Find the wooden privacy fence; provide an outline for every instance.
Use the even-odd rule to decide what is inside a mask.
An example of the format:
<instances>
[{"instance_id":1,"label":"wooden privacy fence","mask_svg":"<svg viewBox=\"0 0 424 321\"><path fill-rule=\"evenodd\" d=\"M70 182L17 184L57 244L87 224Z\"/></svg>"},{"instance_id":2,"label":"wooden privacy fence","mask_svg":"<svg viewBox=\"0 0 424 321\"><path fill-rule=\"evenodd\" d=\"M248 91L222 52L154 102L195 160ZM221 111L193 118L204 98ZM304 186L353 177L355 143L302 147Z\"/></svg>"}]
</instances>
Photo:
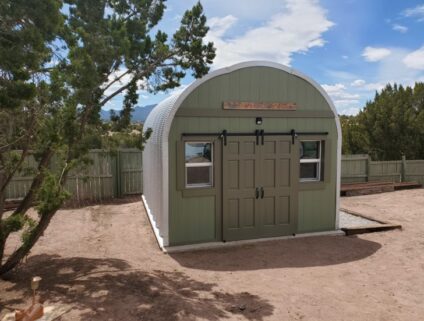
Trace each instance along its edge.
<instances>
[{"instance_id":1,"label":"wooden privacy fence","mask_svg":"<svg viewBox=\"0 0 424 321\"><path fill-rule=\"evenodd\" d=\"M402 160L388 161L372 161L368 155L364 155L342 155L341 177L342 183L364 182L371 181L382 181L405 182L412 181L424 184L424 160L407 160L404 156Z\"/></svg>"},{"instance_id":2,"label":"wooden privacy fence","mask_svg":"<svg viewBox=\"0 0 424 321\"><path fill-rule=\"evenodd\" d=\"M93 162L83 171L72 171L69 176L66 184L66 188L72 195L70 201L79 202L85 200L97 202L104 200L135 194L142 194L142 152L137 149L120 149L115 152L109 152L102 150L91 150L88 155ZM24 170L13 178L6 191L6 200L17 200L21 199L25 196L31 185L32 181L32 176L24 173L31 173L31 169L36 168L37 164L33 157L30 156L25 159Z\"/></svg>"},{"instance_id":3,"label":"wooden privacy fence","mask_svg":"<svg viewBox=\"0 0 424 321\"><path fill-rule=\"evenodd\" d=\"M66 185L67 190L72 194L71 201L79 202L86 200L97 202L134 194L139 194L143 193L142 168L142 151L135 149L120 149L113 153L102 150L91 150L89 155L93 162L84 172L71 172ZM408 160L404 159L393 161L372 161L368 155L344 155L342 159L341 176L342 183L377 181L392 181L396 182L413 181L424 184L424 160ZM29 171L26 170L15 176L7 188L6 195L6 200L18 200L24 197L29 189L32 181L32 176L24 173ZM25 161L24 169L36 168L37 163L30 155Z\"/></svg>"}]
</instances>

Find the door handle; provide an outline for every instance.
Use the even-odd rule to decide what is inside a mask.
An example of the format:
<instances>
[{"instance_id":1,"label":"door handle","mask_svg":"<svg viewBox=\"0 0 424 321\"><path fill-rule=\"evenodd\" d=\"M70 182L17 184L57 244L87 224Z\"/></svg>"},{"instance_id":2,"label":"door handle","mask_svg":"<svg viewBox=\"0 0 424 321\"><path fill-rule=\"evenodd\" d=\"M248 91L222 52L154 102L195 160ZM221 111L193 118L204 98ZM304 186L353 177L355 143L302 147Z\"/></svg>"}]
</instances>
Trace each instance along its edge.
<instances>
[{"instance_id":1,"label":"door handle","mask_svg":"<svg viewBox=\"0 0 424 321\"><path fill-rule=\"evenodd\" d=\"M256 188L255 195L257 200L259 197L259 188Z\"/></svg>"},{"instance_id":2,"label":"door handle","mask_svg":"<svg viewBox=\"0 0 424 321\"><path fill-rule=\"evenodd\" d=\"M261 199L265 198L264 197L264 189L265 188L261 187Z\"/></svg>"}]
</instances>

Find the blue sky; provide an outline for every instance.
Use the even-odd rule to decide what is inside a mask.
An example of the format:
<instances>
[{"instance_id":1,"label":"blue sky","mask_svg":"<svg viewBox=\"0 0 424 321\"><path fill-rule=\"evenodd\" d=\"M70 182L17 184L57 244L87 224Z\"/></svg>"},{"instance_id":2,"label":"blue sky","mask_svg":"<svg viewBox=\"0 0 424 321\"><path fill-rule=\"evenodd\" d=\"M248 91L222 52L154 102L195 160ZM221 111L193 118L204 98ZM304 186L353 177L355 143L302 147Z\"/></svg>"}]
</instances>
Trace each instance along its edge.
<instances>
[{"instance_id":1,"label":"blue sky","mask_svg":"<svg viewBox=\"0 0 424 321\"><path fill-rule=\"evenodd\" d=\"M288 65L314 78L331 96L340 114L356 114L364 105L366 101L372 99L376 90L380 90L385 84L394 82L410 85L417 81L424 81L424 1L354 0L202 0L210 29L208 39L214 42L217 49L217 55L212 69L248 60L269 60ZM171 33L176 29L183 12L194 4L197 0L168 0L166 13L160 27L164 31ZM139 105L146 105L158 102L170 93L154 95L140 92ZM119 109L121 98L119 97L105 107ZM188 77L183 82L183 86L194 80Z\"/></svg>"}]
</instances>

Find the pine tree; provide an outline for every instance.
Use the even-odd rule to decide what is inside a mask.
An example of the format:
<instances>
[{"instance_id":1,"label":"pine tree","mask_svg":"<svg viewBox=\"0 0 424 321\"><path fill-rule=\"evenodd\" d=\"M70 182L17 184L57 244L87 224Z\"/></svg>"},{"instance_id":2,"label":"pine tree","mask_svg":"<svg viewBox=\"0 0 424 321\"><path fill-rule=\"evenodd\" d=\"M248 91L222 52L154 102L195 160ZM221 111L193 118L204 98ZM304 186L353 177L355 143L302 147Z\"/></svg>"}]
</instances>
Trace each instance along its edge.
<instances>
[{"instance_id":1,"label":"pine tree","mask_svg":"<svg viewBox=\"0 0 424 321\"><path fill-rule=\"evenodd\" d=\"M125 95L121 115L115 115L120 127L128 126L131 111L137 102L139 89L154 93L177 87L188 71L195 77L200 77L207 73L215 55L213 44L203 42L208 30L202 6L198 3L183 15L180 26L171 37L158 29L165 7L165 0L36 0L43 5L55 3L55 14L61 18L54 20L59 27L53 30L50 37L40 39L48 55L38 63L38 69L43 70L44 84L26 96L22 103L14 101L10 104L26 106L21 109L26 114L28 106L34 103L43 111L40 117L36 118L37 132L29 142L38 162L31 188L16 210L7 219L14 225L12 230L3 219L1 227L1 256L7 238L12 231L25 229L23 244L0 266L0 275L11 270L29 251L47 227L51 219L69 195L65 188L68 173L89 163L87 154L94 137L102 132L100 109L118 95ZM16 0L7 0L0 13L0 21L13 14L17 22L10 25L2 24L2 34L23 28L20 24L21 13L9 10L15 5ZM29 222L26 213L35 201L39 220ZM44 21L51 22L45 11L40 11ZM28 39L23 37L23 46L17 50L25 50ZM11 79L11 86L19 87L18 80ZM12 96L9 89L2 95L7 98ZM11 115L13 122L20 122ZM28 59L22 54L24 63ZM67 10L60 10L64 4ZM54 157L54 166L50 166ZM28 1L19 0L22 4Z\"/></svg>"},{"instance_id":2,"label":"pine tree","mask_svg":"<svg viewBox=\"0 0 424 321\"><path fill-rule=\"evenodd\" d=\"M342 119L343 135L344 140L343 145L344 151L349 153L364 152L369 153L374 159L381 160L395 160L399 159L404 155L409 159L424 159L424 83L416 83L414 88L395 84L394 85L388 84L381 92L377 92L373 100L366 103L364 109L356 116L348 118Z\"/></svg>"}]
</instances>

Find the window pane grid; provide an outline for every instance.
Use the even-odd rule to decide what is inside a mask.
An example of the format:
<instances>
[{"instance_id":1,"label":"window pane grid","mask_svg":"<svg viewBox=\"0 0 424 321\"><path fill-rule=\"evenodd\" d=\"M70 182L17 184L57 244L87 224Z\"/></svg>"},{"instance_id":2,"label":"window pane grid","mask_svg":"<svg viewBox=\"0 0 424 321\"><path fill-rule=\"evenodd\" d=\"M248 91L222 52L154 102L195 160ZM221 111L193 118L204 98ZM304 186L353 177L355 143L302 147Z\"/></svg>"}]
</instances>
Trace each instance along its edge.
<instances>
[{"instance_id":1,"label":"window pane grid","mask_svg":"<svg viewBox=\"0 0 424 321\"><path fill-rule=\"evenodd\" d=\"M205 187L210 187L214 184L212 179L213 175L213 170L212 166L205 166L201 167L186 167L185 175L186 179L186 188ZM199 171L198 169L203 169L203 171ZM205 172L204 169L208 169ZM191 173L189 173L190 171L191 169ZM193 172L194 169L194 174Z\"/></svg>"},{"instance_id":2,"label":"window pane grid","mask_svg":"<svg viewBox=\"0 0 424 321\"><path fill-rule=\"evenodd\" d=\"M210 162L206 163L186 163L186 165L184 166L189 167L206 167L211 166L214 164Z\"/></svg>"},{"instance_id":3,"label":"window pane grid","mask_svg":"<svg viewBox=\"0 0 424 321\"><path fill-rule=\"evenodd\" d=\"M186 188L192 188L213 187L213 144L210 142L185 142L185 184Z\"/></svg>"},{"instance_id":4,"label":"window pane grid","mask_svg":"<svg viewBox=\"0 0 424 321\"><path fill-rule=\"evenodd\" d=\"M300 163L320 163L320 159L302 159L301 158Z\"/></svg>"},{"instance_id":5,"label":"window pane grid","mask_svg":"<svg viewBox=\"0 0 424 321\"><path fill-rule=\"evenodd\" d=\"M321 160L322 156L321 147L321 141L302 141L300 148L300 182L321 181Z\"/></svg>"}]
</instances>

